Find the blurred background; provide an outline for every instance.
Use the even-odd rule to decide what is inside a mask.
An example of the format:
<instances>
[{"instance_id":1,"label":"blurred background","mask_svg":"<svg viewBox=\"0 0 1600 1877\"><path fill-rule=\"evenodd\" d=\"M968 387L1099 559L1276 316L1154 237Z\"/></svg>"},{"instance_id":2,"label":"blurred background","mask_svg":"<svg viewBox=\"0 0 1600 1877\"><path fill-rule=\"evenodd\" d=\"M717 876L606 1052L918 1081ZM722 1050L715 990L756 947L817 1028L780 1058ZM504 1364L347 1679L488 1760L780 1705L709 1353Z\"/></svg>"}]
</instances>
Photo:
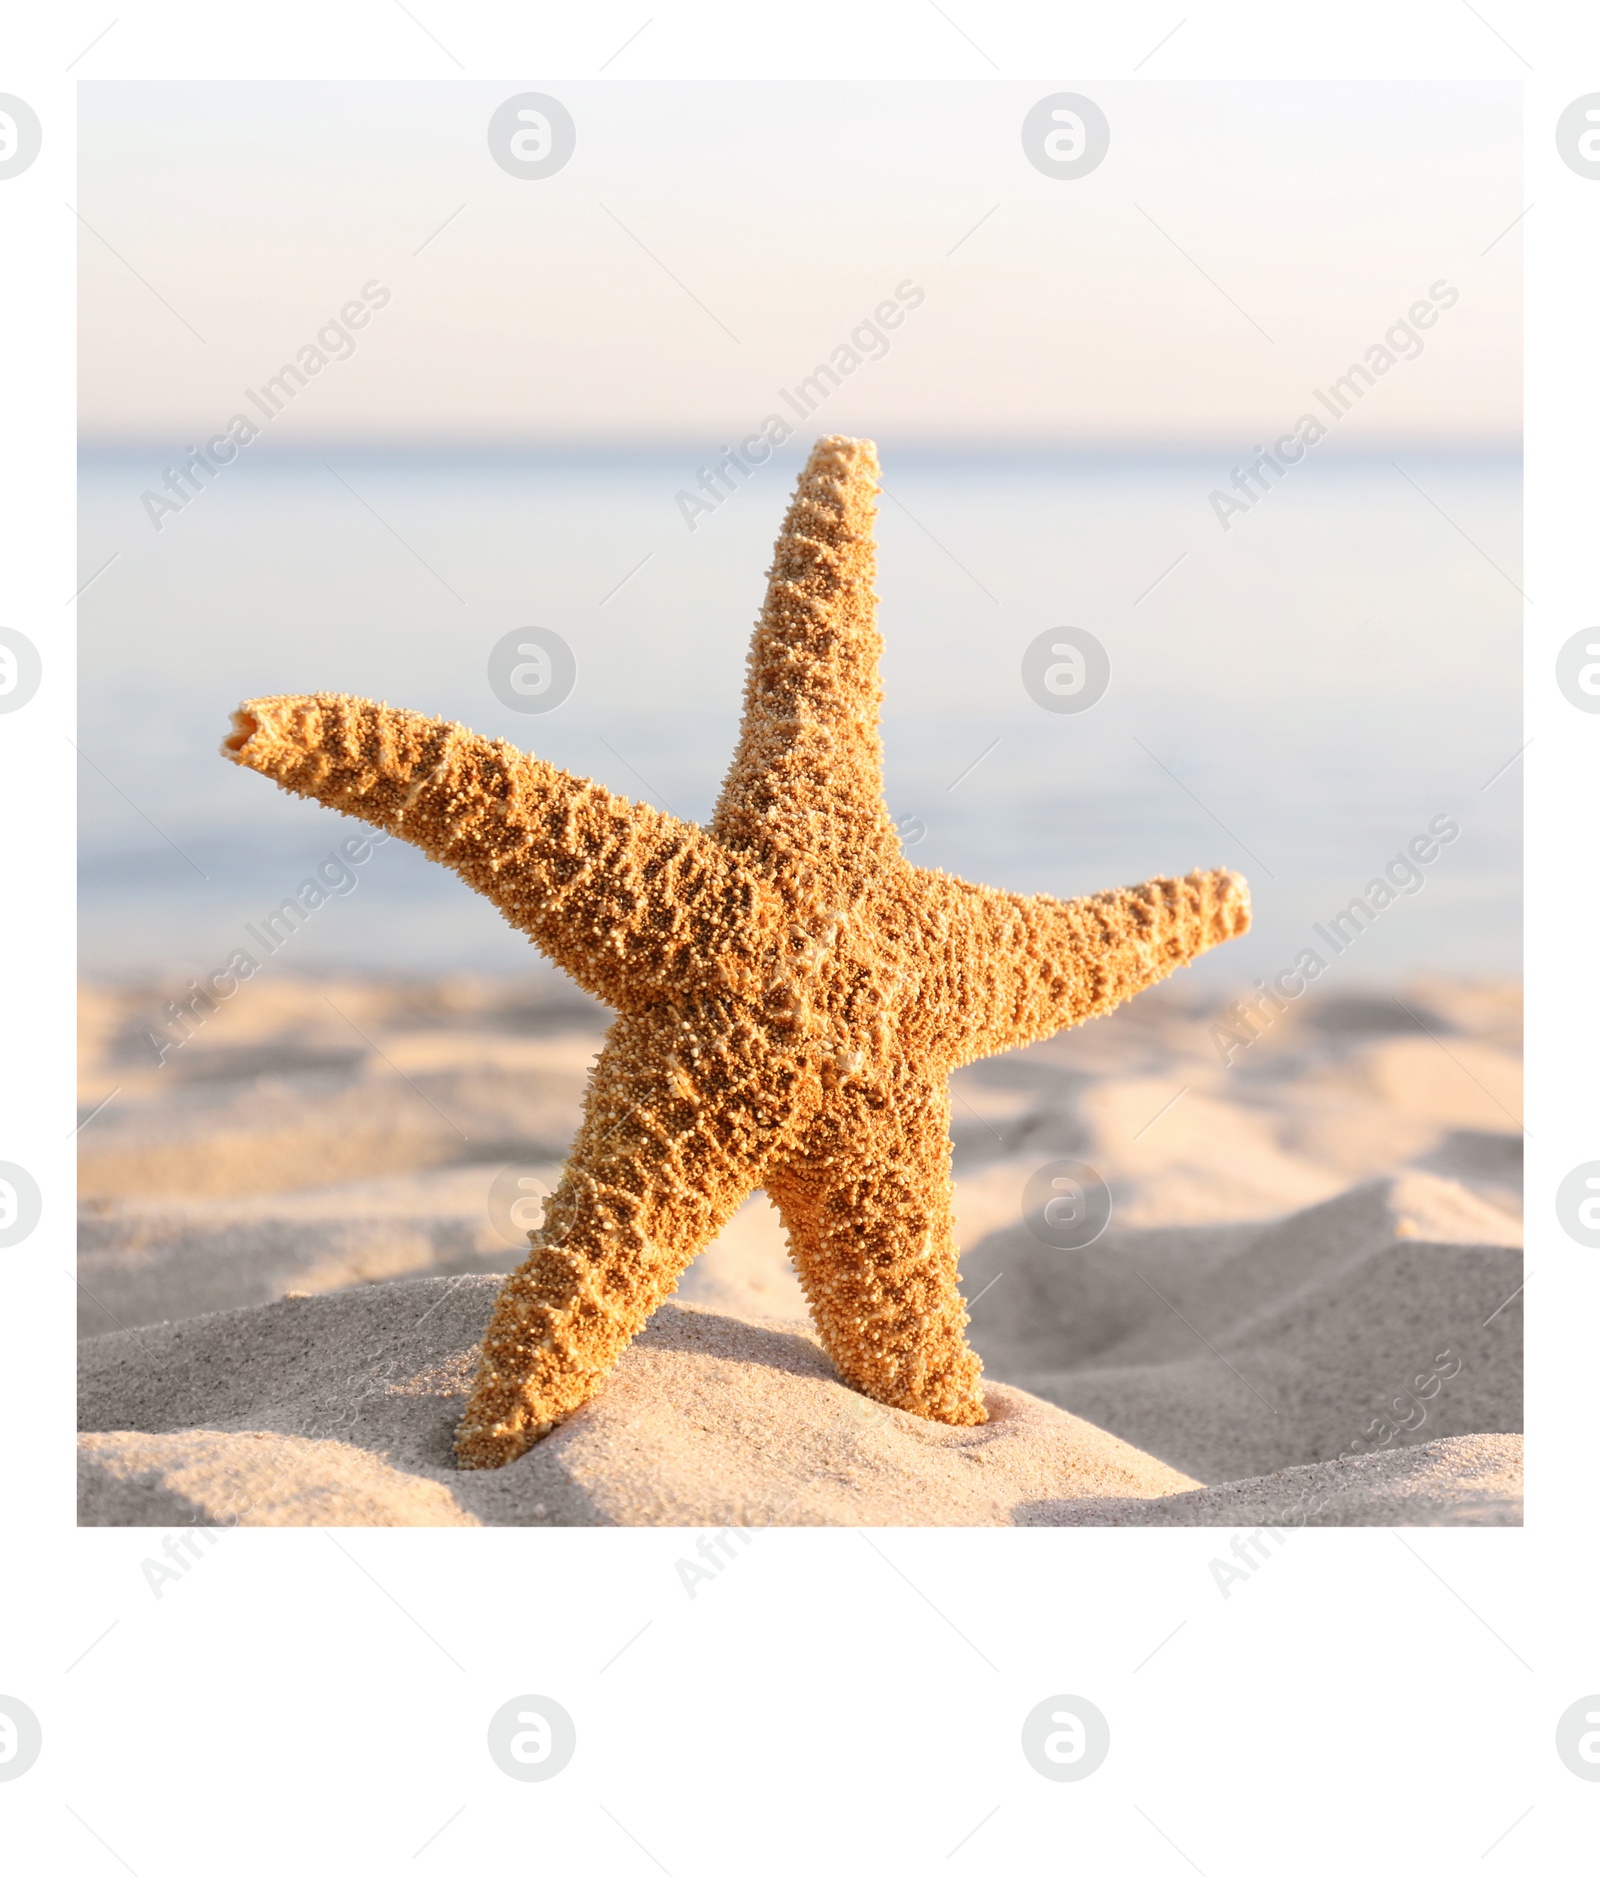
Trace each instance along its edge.
<instances>
[{"instance_id":1,"label":"blurred background","mask_svg":"<svg viewBox=\"0 0 1600 1877\"><path fill-rule=\"evenodd\" d=\"M778 524L811 439L830 430L874 437L885 469L879 528L888 796L913 860L1012 889L1070 894L1225 863L1250 876L1256 930L1196 968L1219 987L1280 969L1438 815L1462 833L1340 961L1341 982L1516 970L1520 923L1520 122L1511 85L1091 85L1111 146L1093 174L1063 182L1028 163L1020 125L1048 85L559 85L530 79L572 112L576 153L544 181L510 176L491 159L486 127L512 86L271 84L81 86L81 949L90 976L171 984L219 966L351 829L216 756L233 705L254 693L347 689L457 719L697 821L708 815L735 739L744 653ZM372 973L525 970L530 947L452 877L395 843L294 937L292 969ZM578 661L573 695L546 716L509 711L488 685L489 649L518 626L561 633ZM1112 660L1110 691L1081 716L1043 711L1021 682L1025 648L1062 625L1094 633ZM679 491L776 411L796 434L691 529ZM1224 529L1212 493L1309 411L1330 434ZM1441 281L1457 299L1341 416L1319 400ZM923 298L804 418L785 401L905 281ZM196 492L162 479L239 413L262 433ZM288 398L267 386L321 334L325 359ZM369 284L370 319L341 338L327 327Z\"/></svg>"}]
</instances>

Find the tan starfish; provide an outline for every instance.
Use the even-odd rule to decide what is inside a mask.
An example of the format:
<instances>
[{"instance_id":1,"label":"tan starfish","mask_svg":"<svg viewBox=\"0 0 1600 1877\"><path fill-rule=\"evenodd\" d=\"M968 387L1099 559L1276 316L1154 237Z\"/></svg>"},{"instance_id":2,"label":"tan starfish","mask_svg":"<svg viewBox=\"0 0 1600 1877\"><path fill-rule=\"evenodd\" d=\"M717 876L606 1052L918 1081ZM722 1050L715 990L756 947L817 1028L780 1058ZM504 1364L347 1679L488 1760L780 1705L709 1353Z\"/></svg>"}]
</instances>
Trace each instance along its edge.
<instances>
[{"instance_id":1,"label":"tan starfish","mask_svg":"<svg viewBox=\"0 0 1600 1877\"><path fill-rule=\"evenodd\" d=\"M591 1075L581 1130L526 1261L501 1289L456 1447L465 1468L510 1462L590 1397L688 1265L758 1186L778 1205L819 1334L844 1381L879 1401L946 1424L973 1425L986 1418L956 1275L947 1081L951 1069L1102 1014L1250 923L1246 883L1231 871L1198 872L1071 901L1003 893L906 862L883 798L872 533L878 466L871 443L831 436L815 444L783 526L749 657L741 739L709 829L684 822L449 722L343 695L259 698L240 707L223 753L286 788L383 828L452 868L584 987L619 1012Z\"/></svg>"}]
</instances>

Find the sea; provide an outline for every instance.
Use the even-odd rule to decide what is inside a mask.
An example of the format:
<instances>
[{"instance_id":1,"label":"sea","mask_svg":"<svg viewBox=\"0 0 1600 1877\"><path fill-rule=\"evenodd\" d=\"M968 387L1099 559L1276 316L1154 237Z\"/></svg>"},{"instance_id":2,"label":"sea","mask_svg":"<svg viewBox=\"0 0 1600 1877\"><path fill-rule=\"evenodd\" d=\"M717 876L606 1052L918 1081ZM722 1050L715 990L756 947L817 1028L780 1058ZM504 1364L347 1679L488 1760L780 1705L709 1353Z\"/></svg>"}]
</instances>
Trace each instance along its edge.
<instances>
[{"instance_id":1,"label":"sea","mask_svg":"<svg viewBox=\"0 0 1600 1877\"><path fill-rule=\"evenodd\" d=\"M1231 986L1287 968L1309 945L1352 987L1426 974L1514 974L1520 953L1521 628L1519 459L1417 448L1314 458L1240 502L1225 449L1140 453L879 444L885 474L878 529L887 798L913 862L1010 890L1066 896L1222 864L1248 875L1256 916L1250 936L1198 962L1195 981ZM696 822L708 818L735 740L747 645L802 443L710 500L696 480L716 446L695 442L534 450L342 442L274 456L263 443L170 508L150 499L182 449L154 443L86 451L80 481L80 959L86 976L172 986L214 970L358 828L219 757L231 710L250 695L345 690L454 719ZM393 975L538 969L530 944L447 871L395 841L374 852L270 959L272 969ZM532 626L566 641L577 679L556 709L508 709L489 682L496 644ZM1068 628L1101 647L1110 682L1088 709L1050 709L1039 701L1041 660ZM1329 924L1359 896L1373 916ZM1317 929L1349 940L1335 956Z\"/></svg>"}]
</instances>

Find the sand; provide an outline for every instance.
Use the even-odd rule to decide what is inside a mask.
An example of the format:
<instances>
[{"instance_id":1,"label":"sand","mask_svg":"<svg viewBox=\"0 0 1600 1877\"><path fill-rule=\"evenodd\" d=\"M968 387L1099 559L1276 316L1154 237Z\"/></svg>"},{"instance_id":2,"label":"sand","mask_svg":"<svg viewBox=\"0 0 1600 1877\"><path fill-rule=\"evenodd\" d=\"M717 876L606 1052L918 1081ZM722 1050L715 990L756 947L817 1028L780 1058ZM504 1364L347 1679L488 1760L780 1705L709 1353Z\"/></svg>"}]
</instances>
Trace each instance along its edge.
<instances>
[{"instance_id":1,"label":"sand","mask_svg":"<svg viewBox=\"0 0 1600 1877\"><path fill-rule=\"evenodd\" d=\"M946 1428L868 1401L840 1384L811 1333L775 1214L758 1194L694 1266L598 1398L511 1468L472 1476L453 1469L449 1443L498 1276L518 1262L485 1206L492 1182L508 1164L548 1186L558 1171L604 1016L549 973L520 980L345 981L262 976L158 1067L142 1036L165 1000L139 987L90 989L84 1013L84 1111L119 1090L82 1132L84 1521L143 1524L1506 1524L1520 1520L1520 1152L1516 997L1505 985L1433 981L1309 1000L1225 1069L1208 1036L1216 1001L1178 984L1066 1036L962 1071L952 1083L962 1270L991 1420L980 1428ZM1019 1223L1021 1187L1039 1164L1069 1155L1098 1167L1117 1199L1110 1231L1083 1253L1044 1247Z\"/></svg>"}]
</instances>

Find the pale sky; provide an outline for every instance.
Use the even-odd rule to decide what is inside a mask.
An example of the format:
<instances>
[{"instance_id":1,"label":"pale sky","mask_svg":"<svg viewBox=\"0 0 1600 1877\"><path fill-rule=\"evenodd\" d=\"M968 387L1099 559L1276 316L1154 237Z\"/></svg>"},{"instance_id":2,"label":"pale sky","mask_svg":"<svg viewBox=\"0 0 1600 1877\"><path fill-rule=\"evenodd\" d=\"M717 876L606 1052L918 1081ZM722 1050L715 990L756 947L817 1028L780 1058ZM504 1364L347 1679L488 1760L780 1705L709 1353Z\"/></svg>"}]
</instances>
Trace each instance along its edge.
<instances>
[{"instance_id":1,"label":"pale sky","mask_svg":"<svg viewBox=\"0 0 1600 1877\"><path fill-rule=\"evenodd\" d=\"M1146 445L1265 439L1282 431L1441 280L1459 292L1414 357L1387 371L1337 431L1340 444L1373 447L1398 439L1505 445L1520 429L1520 228L1496 240L1522 210L1517 88L1491 84L1083 84L1111 122L1110 155L1077 182L1042 177L1024 160L1019 125L1050 84L589 84L532 80L509 84L87 84L81 87L81 423L90 440L204 441L372 281L392 297L269 426L274 440L482 438L535 445L584 439L738 439L906 281L925 298L827 401L825 426L892 439ZM577 154L556 177L520 181L492 163L484 134L491 111L518 88L552 92L577 121Z\"/></svg>"}]
</instances>

